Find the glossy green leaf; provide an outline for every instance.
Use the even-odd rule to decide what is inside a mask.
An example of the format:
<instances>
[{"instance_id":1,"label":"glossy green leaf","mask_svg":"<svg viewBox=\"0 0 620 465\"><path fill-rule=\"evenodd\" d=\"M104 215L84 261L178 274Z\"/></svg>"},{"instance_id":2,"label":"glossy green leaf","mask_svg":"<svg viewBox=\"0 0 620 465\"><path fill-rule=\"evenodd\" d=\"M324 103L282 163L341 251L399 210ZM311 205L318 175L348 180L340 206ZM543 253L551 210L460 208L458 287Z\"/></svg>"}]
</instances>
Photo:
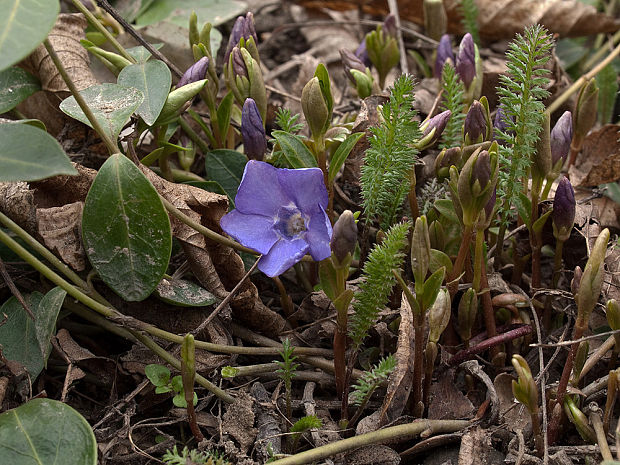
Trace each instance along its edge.
<instances>
[{"instance_id":1,"label":"glossy green leaf","mask_svg":"<svg viewBox=\"0 0 620 465\"><path fill-rule=\"evenodd\" d=\"M135 59L137 63L144 63L148 61L151 56L151 52L150 52L143 46L138 46L127 49L127 53ZM165 44L159 43L157 44L151 44L154 49L159 50Z\"/></svg>"},{"instance_id":2,"label":"glossy green leaf","mask_svg":"<svg viewBox=\"0 0 620 465\"><path fill-rule=\"evenodd\" d=\"M103 129L112 140L116 141L120 132L131 116L143 102L144 96L138 88L109 83L104 83L87 88L80 93ZM60 103L60 109L65 113L91 127L90 123L72 95Z\"/></svg>"},{"instance_id":3,"label":"glossy green leaf","mask_svg":"<svg viewBox=\"0 0 620 465\"><path fill-rule=\"evenodd\" d=\"M0 71L18 62L29 54L45 39L55 23L59 10L59 0L0 0L0 32Z\"/></svg>"},{"instance_id":4,"label":"glossy green leaf","mask_svg":"<svg viewBox=\"0 0 620 465\"><path fill-rule=\"evenodd\" d=\"M0 315L6 315L7 319L5 323L0 326L0 344L3 349L3 355L9 360L16 361L25 366L33 381L39 375L45 365L51 349L50 339L54 332L56 320L66 294L63 289L56 287L43 296L38 291L24 297L35 316L35 322L31 319L15 297L9 298L0 309Z\"/></svg>"},{"instance_id":5,"label":"glossy green leaf","mask_svg":"<svg viewBox=\"0 0 620 465\"><path fill-rule=\"evenodd\" d=\"M71 407L61 402L50 399L42 398L32 400L16 408L0 414L0 460L2 464L21 465L46 465L51 464L74 465L97 465L97 445L94 435L90 426L83 416Z\"/></svg>"},{"instance_id":6,"label":"glossy green leaf","mask_svg":"<svg viewBox=\"0 0 620 465\"><path fill-rule=\"evenodd\" d=\"M230 199L234 199L241 181L246 164L248 160L245 155L233 150L220 149L212 151L206 154L205 159L206 176L208 180L216 181L224 190Z\"/></svg>"},{"instance_id":7,"label":"glossy green leaf","mask_svg":"<svg viewBox=\"0 0 620 465\"><path fill-rule=\"evenodd\" d=\"M0 178L0 182L13 181L34 181L61 174L72 175L78 174L56 139L47 133L36 127L26 124L0 124Z\"/></svg>"},{"instance_id":8,"label":"glossy green leaf","mask_svg":"<svg viewBox=\"0 0 620 465\"><path fill-rule=\"evenodd\" d=\"M440 288L445 276L445 268L442 267L431 275L424 283L424 289L422 297L421 295L423 309L426 310L430 308L434 303Z\"/></svg>"},{"instance_id":9,"label":"glossy green leaf","mask_svg":"<svg viewBox=\"0 0 620 465\"><path fill-rule=\"evenodd\" d=\"M121 70L118 76L118 84L139 89L144 94L144 99L136 111L136 112L144 121L148 125L152 125L156 120L162 109L170 90L171 82L171 73L166 64L158 60L152 60L144 63L138 63L127 66Z\"/></svg>"},{"instance_id":10,"label":"glossy green leaf","mask_svg":"<svg viewBox=\"0 0 620 465\"><path fill-rule=\"evenodd\" d=\"M448 219L451 223L460 224L459 219L454 209L454 205L453 205L451 200L447 199L439 199L434 202L434 208L442 215Z\"/></svg>"},{"instance_id":11,"label":"glossy green leaf","mask_svg":"<svg viewBox=\"0 0 620 465\"><path fill-rule=\"evenodd\" d=\"M317 163L314 156L304 143L300 136L295 135L282 131L272 131L272 135L277 141L283 153L283 155L291 168L304 168L317 167Z\"/></svg>"},{"instance_id":12,"label":"glossy green leaf","mask_svg":"<svg viewBox=\"0 0 620 465\"><path fill-rule=\"evenodd\" d=\"M169 218L156 190L144 175L131 161L121 154L115 154L108 159L100 169L91 187L86 199L83 213L82 226L84 247L91 264L103 281L125 300L132 301L141 301L150 295L162 278L166 270L171 252L172 242Z\"/></svg>"},{"instance_id":13,"label":"glossy green leaf","mask_svg":"<svg viewBox=\"0 0 620 465\"><path fill-rule=\"evenodd\" d=\"M158 387L162 387L168 384L170 380L171 372L167 367L157 364L150 364L145 367L145 374L152 384Z\"/></svg>"},{"instance_id":14,"label":"glossy green leaf","mask_svg":"<svg viewBox=\"0 0 620 465\"><path fill-rule=\"evenodd\" d=\"M363 132L349 134L346 139L340 144L332 156L330 161L328 178L331 183L334 180L338 172L346 160L354 146L355 146L357 142L364 134Z\"/></svg>"},{"instance_id":15,"label":"glossy green leaf","mask_svg":"<svg viewBox=\"0 0 620 465\"><path fill-rule=\"evenodd\" d=\"M219 132L222 138L225 139L228 129L230 125L231 113L234 101L234 96L232 92L228 92L224 98L221 101L217 109L217 120Z\"/></svg>"},{"instance_id":16,"label":"glossy green leaf","mask_svg":"<svg viewBox=\"0 0 620 465\"><path fill-rule=\"evenodd\" d=\"M442 267L445 267L446 271L446 275L450 273L452 269L452 262L448 255L442 251L434 249L431 249L429 268L432 274Z\"/></svg>"},{"instance_id":17,"label":"glossy green leaf","mask_svg":"<svg viewBox=\"0 0 620 465\"><path fill-rule=\"evenodd\" d=\"M157 286L155 290L155 295L165 302L176 306L191 307L209 306L219 301L214 295L196 284L190 281L179 279L171 279L164 278Z\"/></svg>"},{"instance_id":18,"label":"glossy green leaf","mask_svg":"<svg viewBox=\"0 0 620 465\"><path fill-rule=\"evenodd\" d=\"M39 81L33 76L21 68L16 67L12 67L0 72L0 113L4 113L12 109L31 95L41 89Z\"/></svg>"}]
</instances>

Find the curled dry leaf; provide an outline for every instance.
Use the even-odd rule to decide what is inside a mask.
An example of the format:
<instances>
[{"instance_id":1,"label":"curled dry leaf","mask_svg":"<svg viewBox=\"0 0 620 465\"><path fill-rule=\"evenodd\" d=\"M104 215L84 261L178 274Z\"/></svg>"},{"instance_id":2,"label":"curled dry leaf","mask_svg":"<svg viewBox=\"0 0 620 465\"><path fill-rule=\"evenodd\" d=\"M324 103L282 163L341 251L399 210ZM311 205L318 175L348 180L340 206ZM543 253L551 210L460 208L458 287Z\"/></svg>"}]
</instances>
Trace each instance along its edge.
<instances>
[{"instance_id":1,"label":"curled dry leaf","mask_svg":"<svg viewBox=\"0 0 620 465\"><path fill-rule=\"evenodd\" d=\"M549 0L545 1L533 0L476 0L479 12L478 19L481 36L486 39L512 39L515 33L520 33L527 25L542 24L552 32L564 36L575 36L588 35L603 32L615 32L620 28L620 22L613 17L597 12L594 7L576 0ZM297 0L297 3L309 8L328 8L340 10L359 8L364 12L374 15L384 16L388 14L387 3L383 0ZM418 0L398 0L400 18L424 25L423 2ZM448 33L463 34L459 0L443 0L448 18Z\"/></svg>"},{"instance_id":2,"label":"curled dry leaf","mask_svg":"<svg viewBox=\"0 0 620 465\"><path fill-rule=\"evenodd\" d=\"M615 124L608 124L598 130L590 132L585 139L581 152L576 161L575 165L571 166L569 170L569 176L573 186L594 186L606 183L614 182L620 179L620 126Z\"/></svg>"},{"instance_id":3,"label":"curled dry leaf","mask_svg":"<svg viewBox=\"0 0 620 465\"><path fill-rule=\"evenodd\" d=\"M38 208L36 212L37 224L37 230L47 248L56 254L76 271L82 271L85 269L86 259L81 239L81 221L83 206L83 202L74 202L59 207L43 208Z\"/></svg>"},{"instance_id":4,"label":"curled dry leaf","mask_svg":"<svg viewBox=\"0 0 620 465\"><path fill-rule=\"evenodd\" d=\"M251 396L246 392L240 391L234 402L228 405L227 410L223 415L222 428L223 432L233 437L239 444L242 453L247 453L249 449L254 443L258 431L254 426L255 415L254 410L254 402Z\"/></svg>"},{"instance_id":5,"label":"curled dry leaf","mask_svg":"<svg viewBox=\"0 0 620 465\"><path fill-rule=\"evenodd\" d=\"M404 295L401 300L401 306L400 311L401 321L399 326L397 348L395 355L397 361L397 365L389 377L387 391L380 412L381 412L379 426L390 423L400 416L406 407L413 381L413 340L414 336L413 317L412 309Z\"/></svg>"},{"instance_id":6,"label":"curled dry leaf","mask_svg":"<svg viewBox=\"0 0 620 465\"><path fill-rule=\"evenodd\" d=\"M461 419L472 418L475 412L475 409L472 403L457 387L455 381L455 369L448 369L442 373L437 381L431 384L430 396L430 400L428 408L428 418L440 420L451 419Z\"/></svg>"},{"instance_id":7,"label":"curled dry leaf","mask_svg":"<svg viewBox=\"0 0 620 465\"><path fill-rule=\"evenodd\" d=\"M84 31L87 25L87 21L82 14L60 14L54 27L48 37L50 43L56 52L74 83L79 90L85 89L97 83L90 69L88 51L80 44L80 40L85 38ZM68 94L69 90L48 54L44 46L40 45L21 64L41 81L42 89L49 92L64 92Z\"/></svg>"}]
</instances>

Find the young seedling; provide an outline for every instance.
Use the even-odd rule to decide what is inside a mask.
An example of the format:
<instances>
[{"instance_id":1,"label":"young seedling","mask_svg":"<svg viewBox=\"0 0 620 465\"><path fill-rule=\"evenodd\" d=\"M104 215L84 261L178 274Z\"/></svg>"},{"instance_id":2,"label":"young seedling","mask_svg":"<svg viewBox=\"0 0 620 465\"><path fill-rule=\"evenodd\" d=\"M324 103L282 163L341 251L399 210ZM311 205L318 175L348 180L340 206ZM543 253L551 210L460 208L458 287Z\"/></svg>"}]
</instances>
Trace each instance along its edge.
<instances>
[{"instance_id":1,"label":"young seedling","mask_svg":"<svg viewBox=\"0 0 620 465\"><path fill-rule=\"evenodd\" d=\"M292 389L292 379L296 376L295 372L299 365L295 361L297 357L293 355L294 348L291 344L289 339L287 337L282 344L282 350L280 354L284 360L282 362L278 361L276 362L281 367L276 372L284 382L285 386L286 404L286 411L287 417L290 421L292 418L292 409L291 405Z\"/></svg>"},{"instance_id":2,"label":"young seedling","mask_svg":"<svg viewBox=\"0 0 620 465\"><path fill-rule=\"evenodd\" d=\"M150 364L145 367L145 373L147 377L155 387L155 393L160 394L174 392L173 403L176 407L183 408L187 408L187 403L183 386L182 376L178 375L171 378L171 372L167 367L157 364ZM196 393L194 392L192 404L195 406L198 401Z\"/></svg>"},{"instance_id":3,"label":"young seedling","mask_svg":"<svg viewBox=\"0 0 620 465\"><path fill-rule=\"evenodd\" d=\"M522 356L515 354L512 359L512 364L517 374L518 380L512 380L512 386L513 394L517 400L525 406L529 412L531 417L532 429L535 441L537 453L542 456L544 447L539 415L538 394L538 390L530 369L528 364Z\"/></svg>"}]
</instances>

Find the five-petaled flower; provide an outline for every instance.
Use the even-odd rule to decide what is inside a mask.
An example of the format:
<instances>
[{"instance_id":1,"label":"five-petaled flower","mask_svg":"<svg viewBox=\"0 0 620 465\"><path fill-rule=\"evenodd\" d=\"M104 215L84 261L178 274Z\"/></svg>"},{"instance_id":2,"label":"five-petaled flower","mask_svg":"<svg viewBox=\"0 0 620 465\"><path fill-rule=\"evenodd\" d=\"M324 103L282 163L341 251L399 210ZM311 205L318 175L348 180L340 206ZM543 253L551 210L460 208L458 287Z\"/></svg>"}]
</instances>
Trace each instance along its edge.
<instances>
[{"instance_id":1,"label":"five-petaled flower","mask_svg":"<svg viewBox=\"0 0 620 465\"><path fill-rule=\"evenodd\" d=\"M236 209L230 212L221 219L220 224L223 230L243 245L255 250L263 255L258 264L258 268L270 277L278 276L300 260L308 252L316 262L331 256L330 243L333 228L325 211L328 204L328 196L321 170L317 168L297 169L279 169L261 161L251 160L246 164L243 176L235 200Z\"/></svg>"}]
</instances>

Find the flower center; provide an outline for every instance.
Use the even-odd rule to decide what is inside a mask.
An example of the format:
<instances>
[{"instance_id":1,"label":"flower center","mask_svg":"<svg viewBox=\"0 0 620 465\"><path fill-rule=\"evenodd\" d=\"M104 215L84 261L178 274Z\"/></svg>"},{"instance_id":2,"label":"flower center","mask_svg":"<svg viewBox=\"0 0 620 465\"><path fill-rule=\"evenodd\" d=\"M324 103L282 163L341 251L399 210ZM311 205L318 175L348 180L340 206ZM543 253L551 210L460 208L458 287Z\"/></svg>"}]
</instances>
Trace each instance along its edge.
<instances>
[{"instance_id":1,"label":"flower center","mask_svg":"<svg viewBox=\"0 0 620 465\"><path fill-rule=\"evenodd\" d=\"M294 239L303 234L307 230L306 225L307 219L296 207L290 206L292 207L281 207L276 218L275 227L276 231L286 239Z\"/></svg>"}]
</instances>

